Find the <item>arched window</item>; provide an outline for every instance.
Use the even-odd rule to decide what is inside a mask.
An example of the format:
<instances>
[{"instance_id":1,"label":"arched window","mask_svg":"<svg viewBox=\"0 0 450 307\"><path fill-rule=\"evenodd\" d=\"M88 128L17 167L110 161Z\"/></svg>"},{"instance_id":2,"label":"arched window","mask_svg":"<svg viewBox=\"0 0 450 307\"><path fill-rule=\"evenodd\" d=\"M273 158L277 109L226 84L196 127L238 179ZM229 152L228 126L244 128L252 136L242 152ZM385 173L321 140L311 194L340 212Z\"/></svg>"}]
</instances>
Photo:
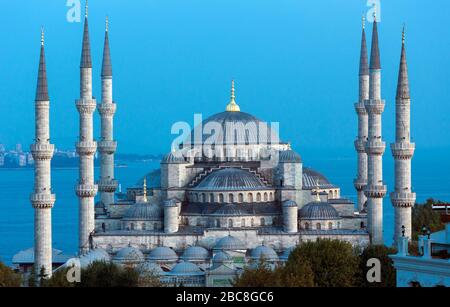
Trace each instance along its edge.
<instances>
[{"instance_id":1,"label":"arched window","mask_svg":"<svg viewBox=\"0 0 450 307\"><path fill-rule=\"evenodd\" d=\"M316 224L316 229L319 230L321 230L321 224L319 223Z\"/></svg>"},{"instance_id":2,"label":"arched window","mask_svg":"<svg viewBox=\"0 0 450 307\"><path fill-rule=\"evenodd\" d=\"M254 219L252 217L251 222L251 226L254 227Z\"/></svg>"},{"instance_id":3,"label":"arched window","mask_svg":"<svg viewBox=\"0 0 450 307\"><path fill-rule=\"evenodd\" d=\"M216 221L216 227L220 228L220 221L218 218Z\"/></svg>"},{"instance_id":4,"label":"arched window","mask_svg":"<svg viewBox=\"0 0 450 307\"><path fill-rule=\"evenodd\" d=\"M341 223L339 222L337 222L337 229L340 229L341 227Z\"/></svg>"},{"instance_id":5,"label":"arched window","mask_svg":"<svg viewBox=\"0 0 450 307\"><path fill-rule=\"evenodd\" d=\"M196 194L198 193L194 194L194 202L198 202L198 194Z\"/></svg>"},{"instance_id":6,"label":"arched window","mask_svg":"<svg viewBox=\"0 0 450 307\"><path fill-rule=\"evenodd\" d=\"M244 202L244 197L242 193L239 193L238 196L238 202L240 203Z\"/></svg>"},{"instance_id":7,"label":"arched window","mask_svg":"<svg viewBox=\"0 0 450 307\"><path fill-rule=\"evenodd\" d=\"M158 225L159 224L155 223L153 225L153 230L156 230L154 231L158 230Z\"/></svg>"},{"instance_id":8,"label":"arched window","mask_svg":"<svg viewBox=\"0 0 450 307\"><path fill-rule=\"evenodd\" d=\"M364 222L361 222L360 224L360 228L363 229L365 228L365 226Z\"/></svg>"},{"instance_id":9,"label":"arched window","mask_svg":"<svg viewBox=\"0 0 450 307\"><path fill-rule=\"evenodd\" d=\"M252 193L248 193L248 202L251 202L249 203L253 202L253 194Z\"/></svg>"},{"instance_id":10,"label":"arched window","mask_svg":"<svg viewBox=\"0 0 450 307\"><path fill-rule=\"evenodd\" d=\"M201 194L202 200L202 202L205 203L206 201L206 194L204 193Z\"/></svg>"},{"instance_id":11,"label":"arched window","mask_svg":"<svg viewBox=\"0 0 450 307\"><path fill-rule=\"evenodd\" d=\"M245 227L246 226L246 222L245 219L242 219L241 222L241 227Z\"/></svg>"},{"instance_id":12,"label":"arched window","mask_svg":"<svg viewBox=\"0 0 450 307\"><path fill-rule=\"evenodd\" d=\"M141 226L142 230L146 230L146 224L144 223L143 222Z\"/></svg>"},{"instance_id":13,"label":"arched window","mask_svg":"<svg viewBox=\"0 0 450 307\"><path fill-rule=\"evenodd\" d=\"M310 227L308 222L306 222L304 227L305 227L306 230L309 230Z\"/></svg>"},{"instance_id":14,"label":"arched window","mask_svg":"<svg viewBox=\"0 0 450 307\"><path fill-rule=\"evenodd\" d=\"M219 194L219 203L223 203L224 201L224 196L221 192L221 194Z\"/></svg>"},{"instance_id":15,"label":"arched window","mask_svg":"<svg viewBox=\"0 0 450 307\"><path fill-rule=\"evenodd\" d=\"M261 218L260 222L261 226L265 226L265 219L263 218Z\"/></svg>"},{"instance_id":16,"label":"arched window","mask_svg":"<svg viewBox=\"0 0 450 307\"><path fill-rule=\"evenodd\" d=\"M230 219L228 221L228 227L231 228L233 227L233 221L234 220Z\"/></svg>"},{"instance_id":17,"label":"arched window","mask_svg":"<svg viewBox=\"0 0 450 307\"><path fill-rule=\"evenodd\" d=\"M264 201L267 202L268 200L268 195L266 191L264 194Z\"/></svg>"},{"instance_id":18,"label":"arched window","mask_svg":"<svg viewBox=\"0 0 450 307\"><path fill-rule=\"evenodd\" d=\"M214 203L214 194L211 193L210 196L210 203Z\"/></svg>"},{"instance_id":19,"label":"arched window","mask_svg":"<svg viewBox=\"0 0 450 307\"><path fill-rule=\"evenodd\" d=\"M269 195L269 200L272 201L273 201L273 194L271 191Z\"/></svg>"},{"instance_id":20,"label":"arched window","mask_svg":"<svg viewBox=\"0 0 450 307\"><path fill-rule=\"evenodd\" d=\"M131 230L134 230L135 228L134 222L133 224L132 222L130 226Z\"/></svg>"},{"instance_id":21,"label":"arched window","mask_svg":"<svg viewBox=\"0 0 450 307\"><path fill-rule=\"evenodd\" d=\"M259 202L261 202L261 194L259 193L257 193L256 201Z\"/></svg>"},{"instance_id":22,"label":"arched window","mask_svg":"<svg viewBox=\"0 0 450 307\"><path fill-rule=\"evenodd\" d=\"M229 198L229 202L232 203L234 202L234 195L230 193L228 197Z\"/></svg>"},{"instance_id":23,"label":"arched window","mask_svg":"<svg viewBox=\"0 0 450 307\"><path fill-rule=\"evenodd\" d=\"M329 230L333 229L333 225L332 222L329 222L328 225L328 229L331 229Z\"/></svg>"}]
</instances>

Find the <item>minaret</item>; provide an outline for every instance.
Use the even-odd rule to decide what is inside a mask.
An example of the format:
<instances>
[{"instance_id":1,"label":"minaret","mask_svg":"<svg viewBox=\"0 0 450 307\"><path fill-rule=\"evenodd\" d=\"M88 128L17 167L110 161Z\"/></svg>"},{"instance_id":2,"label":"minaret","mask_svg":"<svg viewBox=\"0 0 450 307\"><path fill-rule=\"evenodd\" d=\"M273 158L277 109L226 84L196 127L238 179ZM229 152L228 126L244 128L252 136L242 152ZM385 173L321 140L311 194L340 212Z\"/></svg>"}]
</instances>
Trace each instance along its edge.
<instances>
[{"instance_id":1,"label":"minaret","mask_svg":"<svg viewBox=\"0 0 450 307\"><path fill-rule=\"evenodd\" d=\"M367 51L365 28L365 20L363 16L362 25L362 29L361 48L359 70L359 99L357 103L355 103L355 109L358 116L358 136L354 144L358 155L357 172L357 177L354 181L354 185L358 195L357 206L359 212L364 210L367 199L363 192L364 188L367 183L367 155L365 150L365 146L368 135L368 115L364 103L369 97L369 71Z\"/></svg>"},{"instance_id":2,"label":"minaret","mask_svg":"<svg viewBox=\"0 0 450 307\"><path fill-rule=\"evenodd\" d=\"M381 115L384 111L385 101L381 99L381 69L376 14L374 14L374 19L370 62L369 71L370 75L369 80L369 99L365 101L365 105L368 116L368 139L366 145L366 152L368 156L368 182L365 188L364 192L367 198L368 224L368 228L372 244L379 245L383 244L383 199L386 194L386 187L383 183L382 166L382 156L385 150L385 142L382 141L382 124Z\"/></svg>"},{"instance_id":3,"label":"minaret","mask_svg":"<svg viewBox=\"0 0 450 307\"><path fill-rule=\"evenodd\" d=\"M52 276L52 234L51 213L55 200L55 196L52 192L51 187L51 161L54 151L54 145L50 144L49 121L49 109L50 105L48 91L44 45L44 33L42 29L41 38L41 46L37 88L35 102L35 142L31 147L31 152L35 162L34 181L34 191L30 198L34 211L34 234L35 240L34 244L35 266L35 273L39 276L43 267L43 272L47 278Z\"/></svg>"},{"instance_id":4,"label":"minaret","mask_svg":"<svg viewBox=\"0 0 450 307\"><path fill-rule=\"evenodd\" d=\"M97 185L94 184L94 156L96 151L97 145L93 138L93 113L96 108L96 102L92 95L92 66L89 37L88 24L88 5L86 0L86 10L80 70L80 99L76 101L76 106L80 116L80 121L79 142L75 145L80 158L79 173L79 181L76 189L76 193L79 198L79 250L80 254L86 253L90 248L90 237L93 233L95 228L94 215L94 198L97 192Z\"/></svg>"},{"instance_id":5,"label":"minaret","mask_svg":"<svg viewBox=\"0 0 450 307\"><path fill-rule=\"evenodd\" d=\"M395 190L391 195L391 199L394 209L395 216L394 233L394 245L402 235L402 226L404 226L405 236L411 238L411 209L415 202L416 194L412 193L411 178L411 162L415 149L415 144L410 142L410 94L406 56L405 41L405 30L403 30L402 37L402 46L396 98L396 142L391 145L391 149L395 162Z\"/></svg>"},{"instance_id":6,"label":"minaret","mask_svg":"<svg viewBox=\"0 0 450 307\"><path fill-rule=\"evenodd\" d=\"M101 139L97 146L100 153L101 164L100 165L100 179L98 182L98 189L100 193L101 200L107 210L112 203L114 203L114 194L117 188L118 184L116 180L114 180L114 154L116 150L117 144L113 139L113 119L116 109L116 105L112 99L112 70L108 32L109 32L108 17L106 18L105 35L103 57L102 74L101 72L102 84L102 103L97 107L101 117Z\"/></svg>"}]
</instances>

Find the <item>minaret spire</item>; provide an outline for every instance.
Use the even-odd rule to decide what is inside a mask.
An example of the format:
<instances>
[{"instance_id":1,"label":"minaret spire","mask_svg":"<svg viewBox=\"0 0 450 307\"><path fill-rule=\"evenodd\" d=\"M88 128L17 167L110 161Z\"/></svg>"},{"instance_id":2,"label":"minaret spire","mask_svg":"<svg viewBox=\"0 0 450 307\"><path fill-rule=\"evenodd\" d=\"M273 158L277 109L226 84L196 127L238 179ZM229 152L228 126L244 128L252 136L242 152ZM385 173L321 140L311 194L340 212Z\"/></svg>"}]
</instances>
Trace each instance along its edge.
<instances>
[{"instance_id":1,"label":"minaret spire","mask_svg":"<svg viewBox=\"0 0 450 307\"><path fill-rule=\"evenodd\" d=\"M34 171L34 190L30 197L31 202L34 209L34 234L35 240L34 244L35 266L35 272L37 276L47 278L52 276L52 240L51 213L55 200L55 196L52 192L51 185L51 160L54 150L54 145L50 143L49 120L49 111L50 105L48 91L46 68L44 45L44 32L41 28L41 47L35 103L35 128L35 143L31 145L31 152L35 162ZM45 276L40 276L42 269Z\"/></svg>"},{"instance_id":2,"label":"minaret spire","mask_svg":"<svg viewBox=\"0 0 450 307\"><path fill-rule=\"evenodd\" d=\"M226 108L226 111L231 112L238 112L240 111L240 107L237 104L235 100L235 89L234 80L232 80L231 87L231 96L230 101Z\"/></svg>"},{"instance_id":3,"label":"minaret spire","mask_svg":"<svg viewBox=\"0 0 450 307\"><path fill-rule=\"evenodd\" d=\"M365 149L365 147L368 135L368 114L364 104L365 100L369 99L369 70L366 39L365 28L365 18L363 14L362 21L362 30L361 45L359 67L359 98L357 103L355 103L355 108L358 118L358 136L354 143L358 159L357 177L354 181L354 185L358 195L357 206L358 211L362 212L366 210L366 203L367 199L363 192L364 188L367 183L367 155Z\"/></svg>"},{"instance_id":4,"label":"minaret spire","mask_svg":"<svg viewBox=\"0 0 450 307\"><path fill-rule=\"evenodd\" d=\"M91 52L90 43L89 33L88 16L88 1L86 0L86 7L85 16L84 29L82 46L81 67L82 68L92 68Z\"/></svg>"},{"instance_id":5,"label":"minaret spire","mask_svg":"<svg viewBox=\"0 0 450 307\"><path fill-rule=\"evenodd\" d=\"M394 244L397 244L399 239L404 231L406 237L411 238L412 231L411 210L414 205L416 198L416 194L412 192L411 175L411 162L415 149L415 144L411 143L410 132L410 93L406 55L405 40L405 26L402 32L402 43L398 79L396 99L396 142L390 145L395 164L395 191L390 195L394 210L395 221L394 228Z\"/></svg>"}]
</instances>

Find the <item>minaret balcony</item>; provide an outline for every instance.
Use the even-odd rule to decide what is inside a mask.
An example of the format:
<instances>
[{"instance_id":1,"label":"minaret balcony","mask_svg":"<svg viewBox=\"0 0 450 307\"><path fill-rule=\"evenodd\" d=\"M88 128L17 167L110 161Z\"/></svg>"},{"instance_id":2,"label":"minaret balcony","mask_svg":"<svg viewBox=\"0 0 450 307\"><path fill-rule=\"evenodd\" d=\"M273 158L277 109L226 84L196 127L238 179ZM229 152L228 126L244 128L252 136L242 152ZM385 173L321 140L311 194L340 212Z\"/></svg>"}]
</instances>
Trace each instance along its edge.
<instances>
[{"instance_id":1,"label":"minaret balcony","mask_svg":"<svg viewBox=\"0 0 450 307\"><path fill-rule=\"evenodd\" d=\"M370 114L373 114L380 115L384 112L385 104L385 100L377 99L368 99L370 100L366 100L364 104L367 112Z\"/></svg>"},{"instance_id":2,"label":"minaret balcony","mask_svg":"<svg viewBox=\"0 0 450 307\"><path fill-rule=\"evenodd\" d=\"M354 104L356 113L359 115L366 115L368 114L366 108L365 109L365 104L362 102L358 102Z\"/></svg>"},{"instance_id":3,"label":"minaret balcony","mask_svg":"<svg viewBox=\"0 0 450 307\"><path fill-rule=\"evenodd\" d=\"M367 184L367 180L361 179L362 178L358 178L353 181L355 189L358 191L362 191Z\"/></svg>"},{"instance_id":4,"label":"minaret balcony","mask_svg":"<svg viewBox=\"0 0 450 307\"><path fill-rule=\"evenodd\" d=\"M97 149L97 143L94 141L82 141L76 143L76 149L77 153L81 156L92 155L94 155Z\"/></svg>"},{"instance_id":5,"label":"minaret balcony","mask_svg":"<svg viewBox=\"0 0 450 307\"><path fill-rule=\"evenodd\" d=\"M30 200L32 204L33 208L41 209L52 208L55 202L56 198L55 194L39 193L34 193L30 195Z\"/></svg>"},{"instance_id":6,"label":"minaret balcony","mask_svg":"<svg viewBox=\"0 0 450 307\"><path fill-rule=\"evenodd\" d=\"M31 152L34 160L49 160L52 158L54 151L54 145L45 143L43 144L41 143L31 144L30 149Z\"/></svg>"},{"instance_id":7,"label":"minaret balcony","mask_svg":"<svg viewBox=\"0 0 450 307\"><path fill-rule=\"evenodd\" d=\"M97 181L98 187L98 191L112 193L116 191L118 186L118 181L114 179L101 179Z\"/></svg>"},{"instance_id":8,"label":"minaret balcony","mask_svg":"<svg viewBox=\"0 0 450 307\"><path fill-rule=\"evenodd\" d=\"M396 160L397 159L404 160L411 159L414 153L415 149L415 143L403 142L399 142L401 143L395 143L391 144L391 148L392 154Z\"/></svg>"},{"instance_id":9,"label":"minaret balcony","mask_svg":"<svg viewBox=\"0 0 450 307\"><path fill-rule=\"evenodd\" d=\"M78 184L75 189L77 197L95 197L98 191L98 186L94 184Z\"/></svg>"},{"instance_id":10,"label":"minaret balcony","mask_svg":"<svg viewBox=\"0 0 450 307\"><path fill-rule=\"evenodd\" d=\"M385 151L386 145L384 141L378 140L371 140L366 142L366 150L367 154L378 155L382 155Z\"/></svg>"},{"instance_id":11,"label":"minaret balcony","mask_svg":"<svg viewBox=\"0 0 450 307\"><path fill-rule=\"evenodd\" d=\"M80 114L92 114L95 110L97 106L96 100L94 99L80 98L82 99L76 100L76 105L77 109Z\"/></svg>"},{"instance_id":12,"label":"minaret balcony","mask_svg":"<svg viewBox=\"0 0 450 307\"><path fill-rule=\"evenodd\" d=\"M392 192L390 195L393 206L398 207L410 207L414 206L416 198L416 193L408 192Z\"/></svg>"},{"instance_id":13,"label":"minaret balcony","mask_svg":"<svg viewBox=\"0 0 450 307\"><path fill-rule=\"evenodd\" d=\"M364 193L366 197L375 198L383 198L387 193L387 186L385 185L366 185L364 192Z\"/></svg>"},{"instance_id":14,"label":"minaret balcony","mask_svg":"<svg viewBox=\"0 0 450 307\"><path fill-rule=\"evenodd\" d=\"M366 141L364 140L359 139L355 140L354 144L355 148L358 153L365 153L366 149L365 151Z\"/></svg>"},{"instance_id":15,"label":"minaret balcony","mask_svg":"<svg viewBox=\"0 0 450 307\"><path fill-rule=\"evenodd\" d=\"M113 140L103 140L98 142L98 149L100 153L105 154L114 154L117 148L117 142Z\"/></svg>"},{"instance_id":16,"label":"minaret balcony","mask_svg":"<svg viewBox=\"0 0 450 307\"><path fill-rule=\"evenodd\" d=\"M111 117L115 114L116 110L116 104L114 103L103 103L98 105L98 110L99 112L102 116Z\"/></svg>"}]
</instances>

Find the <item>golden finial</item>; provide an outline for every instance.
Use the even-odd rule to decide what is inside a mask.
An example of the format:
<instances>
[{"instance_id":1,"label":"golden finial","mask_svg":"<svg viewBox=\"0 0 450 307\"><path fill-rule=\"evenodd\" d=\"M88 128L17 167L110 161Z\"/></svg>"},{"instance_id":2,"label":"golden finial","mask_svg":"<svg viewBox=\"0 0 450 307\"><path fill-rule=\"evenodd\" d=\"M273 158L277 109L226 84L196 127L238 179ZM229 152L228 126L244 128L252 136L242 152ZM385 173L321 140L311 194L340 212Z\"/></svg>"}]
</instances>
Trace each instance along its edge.
<instances>
[{"instance_id":1,"label":"golden finial","mask_svg":"<svg viewBox=\"0 0 450 307\"><path fill-rule=\"evenodd\" d=\"M45 28L41 27L41 46L44 46L44 41L45 37L44 33L44 29Z\"/></svg>"},{"instance_id":2,"label":"golden finial","mask_svg":"<svg viewBox=\"0 0 450 307\"><path fill-rule=\"evenodd\" d=\"M362 28L364 31L365 27L365 15L362 15Z\"/></svg>"},{"instance_id":3,"label":"golden finial","mask_svg":"<svg viewBox=\"0 0 450 307\"><path fill-rule=\"evenodd\" d=\"M86 0L85 9L85 17L88 18L88 0Z\"/></svg>"},{"instance_id":4,"label":"golden finial","mask_svg":"<svg viewBox=\"0 0 450 307\"><path fill-rule=\"evenodd\" d=\"M143 186L143 201L146 202L147 202L147 184L146 177L144 177Z\"/></svg>"},{"instance_id":5,"label":"golden finial","mask_svg":"<svg viewBox=\"0 0 450 307\"><path fill-rule=\"evenodd\" d=\"M402 44L405 44L406 34L406 26L407 25L403 24L402 37Z\"/></svg>"},{"instance_id":6,"label":"golden finial","mask_svg":"<svg viewBox=\"0 0 450 307\"><path fill-rule=\"evenodd\" d=\"M109 18L110 17L106 16L105 23L105 31L108 32L109 28Z\"/></svg>"},{"instance_id":7,"label":"golden finial","mask_svg":"<svg viewBox=\"0 0 450 307\"><path fill-rule=\"evenodd\" d=\"M235 93L234 80L232 80L231 89L231 98L229 103L226 108L226 111L231 112L238 112L240 111L240 107L237 104L235 100Z\"/></svg>"}]
</instances>

